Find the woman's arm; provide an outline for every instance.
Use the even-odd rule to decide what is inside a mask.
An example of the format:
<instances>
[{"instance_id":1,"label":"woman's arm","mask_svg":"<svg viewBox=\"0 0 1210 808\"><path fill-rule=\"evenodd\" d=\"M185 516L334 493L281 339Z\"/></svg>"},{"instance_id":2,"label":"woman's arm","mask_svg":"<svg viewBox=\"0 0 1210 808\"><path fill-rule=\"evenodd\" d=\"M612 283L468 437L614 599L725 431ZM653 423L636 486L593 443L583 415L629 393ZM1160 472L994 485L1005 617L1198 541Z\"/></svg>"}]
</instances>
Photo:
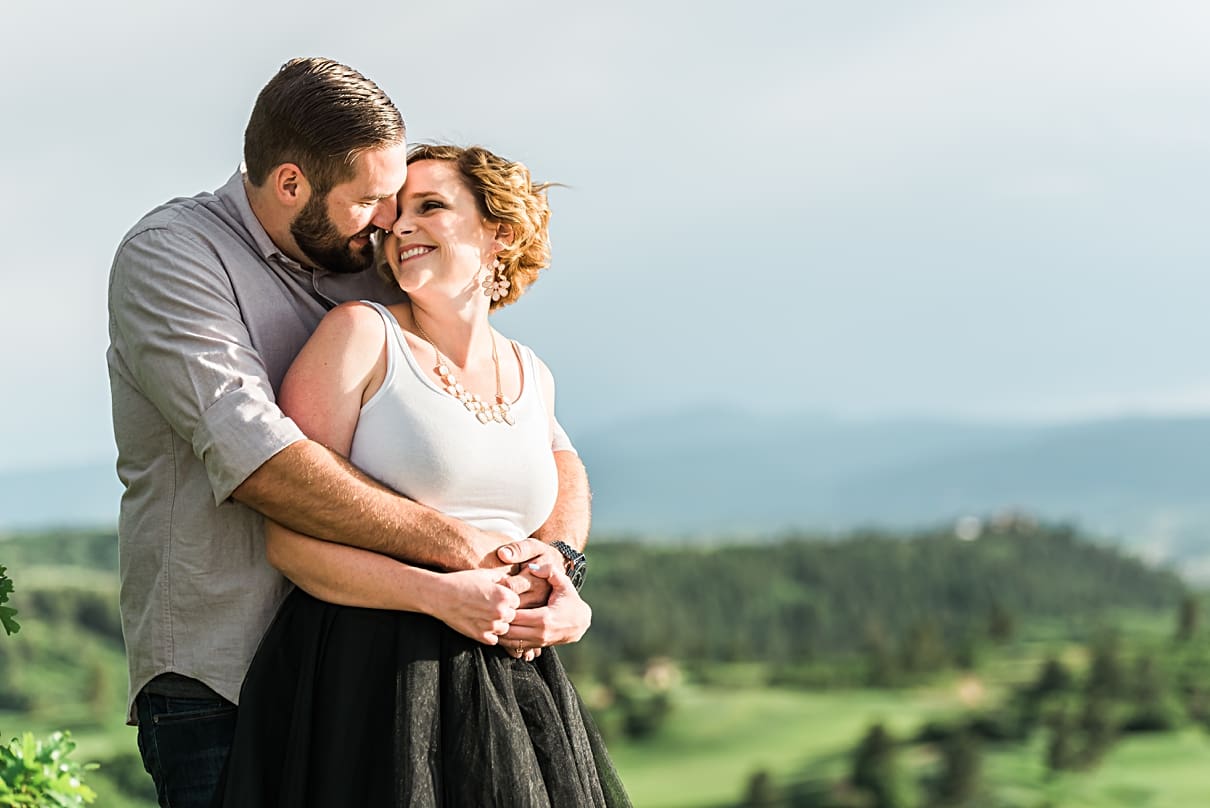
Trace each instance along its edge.
<instances>
[{"instance_id":1,"label":"woman's arm","mask_svg":"<svg viewBox=\"0 0 1210 808\"><path fill-rule=\"evenodd\" d=\"M515 615L520 602L518 595L502 583L510 568L486 569L441 573L411 566L372 552L307 537L273 522L266 522L266 554L270 563L298 586L319 599L347 606L418 612L435 617L466 636L489 645L497 644Z\"/></svg>"}]
</instances>

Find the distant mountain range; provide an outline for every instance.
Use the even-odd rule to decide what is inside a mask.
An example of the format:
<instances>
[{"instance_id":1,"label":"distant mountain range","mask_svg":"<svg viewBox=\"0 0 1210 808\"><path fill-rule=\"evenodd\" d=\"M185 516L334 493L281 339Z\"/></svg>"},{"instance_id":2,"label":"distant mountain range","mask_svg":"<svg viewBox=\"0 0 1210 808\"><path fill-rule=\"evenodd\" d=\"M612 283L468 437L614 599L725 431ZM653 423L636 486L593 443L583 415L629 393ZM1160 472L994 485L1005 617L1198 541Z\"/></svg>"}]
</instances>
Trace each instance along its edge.
<instances>
[{"instance_id":1,"label":"distant mountain range","mask_svg":"<svg viewBox=\"0 0 1210 808\"><path fill-rule=\"evenodd\" d=\"M987 516L1008 510L1023 511L1043 519L1071 521L1152 559L1169 561L1190 578L1210 579L1210 418L1130 418L1056 425L1001 424L939 420L857 421L814 416L762 416L719 410L637 419L577 435L576 443L589 469L594 492L594 527L599 534L627 533L674 538L703 535L758 536L790 529L838 533L862 526L901 528L941 524L966 516ZM68 469L0 472L0 530L113 524L120 490L110 462Z\"/></svg>"},{"instance_id":2,"label":"distant mountain range","mask_svg":"<svg viewBox=\"0 0 1210 808\"><path fill-rule=\"evenodd\" d=\"M577 441L593 483L595 526L601 532L641 532L645 534L758 534L795 529L840 532L863 526L895 529L941 524L967 516L987 517L1009 511L1022 511L1042 519L1070 521L1153 560L1168 561L1192 579L1210 579L1210 418L1131 418L1057 425L992 424L935 420L868 421L793 417L756 417L727 412L704 412L689 416L646 419L586 435Z\"/></svg>"}]
</instances>

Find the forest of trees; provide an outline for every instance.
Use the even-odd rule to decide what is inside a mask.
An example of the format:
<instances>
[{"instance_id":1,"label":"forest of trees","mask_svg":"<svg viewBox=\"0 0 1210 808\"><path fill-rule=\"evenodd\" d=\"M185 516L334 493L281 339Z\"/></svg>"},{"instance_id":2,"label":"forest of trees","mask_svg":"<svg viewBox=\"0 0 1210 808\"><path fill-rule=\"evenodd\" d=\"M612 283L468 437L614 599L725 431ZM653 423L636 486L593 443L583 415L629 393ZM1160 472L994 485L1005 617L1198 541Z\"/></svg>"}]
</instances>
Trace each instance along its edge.
<instances>
[{"instance_id":1,"label":"forest of trees","mask_svg":"<svg viewBox=\"0 0 1210 808\"><path fill-rule=\"evenodd\" d=\"M1054 658L1004 701L957 722L932 724L905 738L877 725L853 742L852 762L843 779L809 775L788 781L757 771L748 784L746 805L796 805L814 808L903 808L901 759L907 749L926 745L940 762L916 788L935 805L964 805L980 791L980 750L996 744L1025 743L1043 733L1047 767L1058 772L1093 767L1117 739L1132 733L1163 731L1192 722L1210 726L1210 651L1199 637L1200 602L1174 573L1149 567L1113 548L1088 542L1069 527L1008 519L965 541L947 529L907 535L863 532L837 539L790 534L767 543L657 545L596 539L589 548L590 570L584 593L594 607L594 623L584 643L558 649L577 680L591 681L599 703L590 702L607 734L638 742L657 735L675 708L675 686L681 678L704 684L736 662L760 671L764 684L797 688L895 688L924 681L942 671L970 669L1029 626L1053 622L1066 639L1089 647L1088 666L1076 668ZM54 568L54 574L28 576L13 599L26 629L0 646L0 713L37 715L61 701L74 704L72 727L99 728L110 722L124 679L116 590L117 542L113 533L43 533L0 540L0 561L19 571ZM1112 629L1117 613L1141 612L1172 614L1171 646L1159 653L1125 644ZM108 788L145 789L148 782L131 750L101 766Z\"/></svg>"},{"instance_id":2,"label":"forest of trees","mask_svg":"<svg viewBox=\"0 0 1210 808\"><path fill-rule=\"evenodd\" d=\"M1117 610L1176 608L1189 592L1175 572L1154 569L1112 547L1089 542L1070 527L1009 520L971 542L957 538L948 529L910 535L866 532L831 540L792 534L770 543L719 546L659 545L597 539L589 548L590 570L583 594L594 606L594 621L586 642L560 650L570 668L583 670L610 663L643 664L654 658L672 658L683 664L746 661L766 662L783 677L811 676L812 663L845 659L860 669L861 683L894 685L913 675L969 662L983 643L1007 640L1020 622L1040 618L1062 619L1076 625ZM47 624L74 623L117 644L121 638L116 599L109 590L69 585L27 587L22 612ZM47 534L9 539L0 545L9 564L77 566L117 574L117 541L111 533Z\"/></svg>"},{"instance_id":3,"label":"forest of trees","mask_svg":"<svg viewBox=\"0 0 1210 808\"><path fill-rule=\"evenodd\" d=\"M1046 617L1078 623L1119 610L1173 608L1187 592L1175 573L1157 570L1113 548L1088 542L1068 527L1009 521L969 542L945 530L912 535L860 533L837 540L817 540L807 536L787 536L775 543L711 548L600 542L590 546L590 571L584 594L595 607L590 641L562 652L570 666L584 668L612 659L636 663L655 657L671 657L684 663L762 661L787 682L800 675L804 684L825 684L830 670L837 670L846 683L895 685L916 674L970 663L982 644L1007 639L1020 621ZM812 662L828 662L823 672ZM849 668L835 664L847 658Z\"/></svg>"},{"instance_id":4,"label":"forest of trees","mask_svg":"<svg viewBox=\"0 0 1210 808\"><path fill-rule=\"evenodd\" d=\"M781 782L762 769L751 776L740 808L783 806L787 808L955 808L999 804L983 782L981 759L987 750L1027 744L1040 735L1044 766L1051 773L1085 771L1097 767L1117 742L1134 735L1171 732L1190 725L1210 733L1210 644L1186 631L1190 617L1200 613L1197 599L1189 597L1180 604L1171 641L1143 645L1127 643L1115 632L1105 633L1091 642L1088 663L1077 671L1055 657L1047 660L1035 677L1011 689L1000 702L950 722L929 722L909 736L895 737L881 723L872 725L853 747L844 777L834 778L809 773ZM936 760L912 786L923 798L913 802L904 797L911 777L902 762L915 749Z\"/></svg>"}]
</instances>

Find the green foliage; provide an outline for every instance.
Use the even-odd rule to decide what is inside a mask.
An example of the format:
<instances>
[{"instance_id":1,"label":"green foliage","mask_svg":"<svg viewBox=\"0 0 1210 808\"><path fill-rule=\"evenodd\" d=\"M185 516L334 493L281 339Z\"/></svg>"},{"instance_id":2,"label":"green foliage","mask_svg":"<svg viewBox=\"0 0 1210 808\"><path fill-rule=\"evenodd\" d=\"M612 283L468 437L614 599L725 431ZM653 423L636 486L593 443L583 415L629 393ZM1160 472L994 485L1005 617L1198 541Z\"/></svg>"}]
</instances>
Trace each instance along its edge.
<instances>
[{"instance_id":1,"label":"green foliage","mask_svg":"<svg viewBox=\"0 0 1210 808\"><path fill-rule=\"evenodd\" d=\"M674 663L666 659L652 659L641 672L624 671L613 665L604 666L599 673L595 693L597 720L603 732L614 737L620 734L628 739L638 741L650 739L660 731L673 710L673 692L678 685L681 675Z\"/></svg>"},{"instance_id":2,"label":"green foliage","mask_svg":"<svg viewBox=\"0 0 1210 808\"><path fill-rule=\"evenodd\" d=\"M904 535L867 532L831 541L796 534L778 543L714 547L598 542L591 545L592 569L584 594L594 605L594 625L585 641L560 652L571 670L596 670L599 658L639 665L654 656L670 656L688 665L699 663L763 662L775 673L777 682L836 687L865 683L889 688L911 684L949 667L973 667L985 650L1020 641L1021 627L1047 617L1065 625L1097 623L1111 610L1136 609L1171 612L1187 590L1172 572L1155 570L1113 548L1092 544L1067 527L1016 524L990 530L975 541L960 541L946 530Z\"/></svg>"},{"instance_id":3,"label":"green foliage","mask_svg":"<svg viewBox=\"0 0 1210 808\"><path fill-rule=\"evenodd\" d=\"M942 746L942 769L933 786L933 803L938 806L962 806L970 804L975 797L980 783L981 766L980 751L976 738L968 730L953 734Z\"/></svg>"},{"instance_id":4,"label":"green foliage","mask_svg":"<svg viewBox=\"0 0 1210 808\"><path fill-rule=\"evenodd\" d=\"M1188 643L1195 637L1200 620L1200 599L1195 595L1191 593L1182 598L1178 611L1176 636L1177 642Z\"/></svg>"},{"instance_id":5,"label":"green foliage","mask_svg":"<svg viewBox=\"0 0 1210 808\"><path fill-rule=\"evenodd\" d=\"M871 808L898 808L903 805L897 773L895 741L882 724L876 724L869 729L854 753L853 768L850 780L853 786L867 795L870 801Z\"/></svg>"},{"instance_id":6,"label":"green foliage","mask_svg":"<svg viewBox=\"0 0 1210 808\"><path fill-rule=\"evenodd\" d=\"M1072 722L1066 713L1059 713L1052 718L1050 729L1051 733L1046 746L1045 761L1048 768L1052 773L1075 768L1078 760L1078 756Z\"/></svg>"},{"instance_id":7,"label":"green foliage","mask_svg":"<svg viewBox=\"0 0 1210 808\"><path fill-rule=\"evenodd\" d=\"M35 739L34 734L26 732L20 739L14 739L6 746L0 746L0 806L7 808L21 808L31 806L49 806L61 808L71 808L93 803L97 794L81 781L83 772L97 768L95 764L82 765L68 758L76 746L67 732L55 732L47 740Z\"/></svg>"},{"instance_id":8,"label":"green foliage","mask_svg":"<svg viewBox=\"0 0 1210 808\"><path fill-rule=\"evenodd\" d=\"M6 574L6 567L0 564L0 623L8 636L19 632L20 626L14 618L17 611L13 608L5 605L13 591L13 584Z\"/></svg>"},{"instance_id":9,"label":"green foliage","mask_svg":"<svg viewBox=\"0 0 1210 808\"><path fill-rule=\"evenodd\" d=\"M740 808L775 808L783 803L777 789L769 772L762 769L752 774L748 781L742 803Z\"/></svg>"},{"instance_id":10,"label":"green foliage","mask_svg":"<svg viewBox=\"0 0 1210 808\"><path fill-rule=\"evenodd\" d=\"M98 768L96 764L80 764L68 758L76 745L67 732L54 732L47 740L35 739L33 733L25 732L20 739L14 739L6 746L0 746L0 807L12 808L48 806L62 808L91 804L96 798L95 792L82 782L82 772ZM3 605L13 590L13 583L6 575L6 568L0 565L0 619L8 635L16 634L20 627L12 618L15 610ZM0 672L8 676L7 656L0 656L5 664ZM18 706L20 702L8 699L7 706Z\"/></svg>"},{"instance_id":11,"label":"green foliage","mask_svg":"<svg viewBox=\"0 0 1210 808\"><path fill-rule=\"evenodd\" d=\"M880 720L899 742L892 773L901 805L919 808L936 799L950 741L961 735L979 741L976 798L979 808L1057 805L1116 807L1136 802L1064 800L1069 783L1118 774L1119 755L1137 748L1173 748L1164 765L1200 754L1201 746L1181 750L1174 738L1202 739L1195 727L1210 727L1210 636L1195 626L1174 642L1174 619L1186 590L1175 577L1085 541L1066 528L1014 528L962 543L941 532L903 536L867 533L832 542L797 536L778 544L704 548L595 543L587 596L594 606L594 626L584 642L559 652L578 679L637 803L659 807L746 802L820 808L871 808L873 795L850 782L855 748L865 729ZM3 717L44 735L57 726L71 726L90 757L105 765L87 779L104 803L151 808L155 801L124 718L124 673L117 616L116 543L110 534L5 539L5 561L17 570L24 632L0 645L0 698L13 697ZM955 664L986 686L987 701L963 702L952 696ZM1130 619L1117 638L1091 642L1121 608ZM1052 772L1044 759L1058 715L1065 725ZM1091 771L1094 744L1105 764ZM62 556L76 567L48 567ZM1089 690L1105 695L1091 709ZM964 793L956 776L952 801ZM808 782L798 773L816 765ZM1165 779L1147 768L1142 778ZM861 689L876 679L881 689Z\"/></svg>"},{"instance_id":12,"label":"green foliage","mask_svg":"<svg viewBox=\"0 0 1210 808\"><path fill-rule=\"evenodd\" d=\"M118 542L116 533L109 531L52 531L46 532L21 533L5 537L3 541L4 554L7 562L14 567L23 569L33 566L50 566L97 570L116 574L118 570Z\"/></svg>"}]
</instances>

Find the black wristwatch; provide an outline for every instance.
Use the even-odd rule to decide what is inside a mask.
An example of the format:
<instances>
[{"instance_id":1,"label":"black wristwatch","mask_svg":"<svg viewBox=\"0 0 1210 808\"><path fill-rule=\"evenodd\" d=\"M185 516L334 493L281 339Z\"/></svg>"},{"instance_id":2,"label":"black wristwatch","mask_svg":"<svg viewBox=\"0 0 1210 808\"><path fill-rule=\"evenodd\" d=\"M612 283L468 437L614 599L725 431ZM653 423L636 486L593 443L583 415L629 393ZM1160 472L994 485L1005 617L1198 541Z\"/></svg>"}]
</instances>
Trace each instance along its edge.
<instances>
[{"instance_id":1,"label":"black wristwatch","mask_svg":"<svg viewBox=\"0 0 1210 808\"><path fill-rule=\"evenodd\" d=\"M551 543L564 557L564 564L566 573L577 590L581 588L585 579L588 563L585 555L563 541L555 541Z\"/></svg>"}]
</instances>

